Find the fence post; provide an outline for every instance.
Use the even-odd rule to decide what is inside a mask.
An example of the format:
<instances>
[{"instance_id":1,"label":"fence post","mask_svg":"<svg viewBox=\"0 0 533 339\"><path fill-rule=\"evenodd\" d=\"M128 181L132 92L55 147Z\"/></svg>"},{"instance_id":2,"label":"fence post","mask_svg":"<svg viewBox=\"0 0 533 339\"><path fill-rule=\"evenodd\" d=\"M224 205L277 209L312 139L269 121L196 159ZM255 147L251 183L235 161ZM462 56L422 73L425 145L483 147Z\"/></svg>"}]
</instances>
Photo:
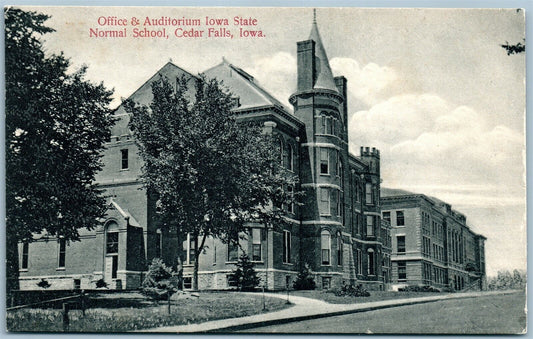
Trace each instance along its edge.
<instances>
[{"instance_id":1,"label":"fence post","mask_svg":"<svg viewBox=\"0 0 533 339\"><path fill-rule=\"evenodd\" d=\"M83 316L85 316L85 308L86 310L85 303L85 294L83 289L80 294L80 300L82 312Z\"/></svg>"},{"instance_id":2,"label":"fence post","mask_svg":"<svg viewBox=\"0 0 533 339\"><path fill-rule=\"evenodd\" d=\"M167 289L167 293L168 307L168 313L170 316L171 312L171 296L170 289L171 288Z\"/></svg>"},{"instance_id":3,"label":"fence post","mask_svg":"<svg viewBox=\"0 0 533 339\"><path fill-rule=\"evenodd\" d=\"M68 332L69 330L69 318L68 314L69 310L69 304L68 302L62 304L63 309L63 332Z\"/></svg>"}]
</instances>

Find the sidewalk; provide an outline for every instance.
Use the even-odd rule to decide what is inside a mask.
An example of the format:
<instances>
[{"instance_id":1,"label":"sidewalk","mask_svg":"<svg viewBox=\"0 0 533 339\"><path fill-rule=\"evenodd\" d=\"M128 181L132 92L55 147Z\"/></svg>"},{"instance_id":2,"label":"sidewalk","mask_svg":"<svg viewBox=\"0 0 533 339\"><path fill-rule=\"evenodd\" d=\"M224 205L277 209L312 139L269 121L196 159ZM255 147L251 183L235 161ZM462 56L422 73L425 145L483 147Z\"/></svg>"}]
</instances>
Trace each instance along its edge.
<instances>
[{"instance_id":1,"label":"sidewalk","mask_svg":"<svg viewBox=\"0 0 533 339\"><path fill-rule=\"evenodd\" d=\"M223 319L196 324L162 327L142 330L141 332L189 333L222 332L230 332L239 330L265 326L319 318L354 313L369 311L386 308L460 298L470 298L482 296L513 293L517 291L492 291L488 292L473 292L446 294L434 296L377 301L373 302L363 302L355 304L332 304L319 300L304 297L294 296L290 296L289 300L294 306L278 311L237 318ZM281 298L286 300L286 295L273 293L265 293L265 296ZM254 293L261 296L261 293Z\"/></svg>"}]
</instances>

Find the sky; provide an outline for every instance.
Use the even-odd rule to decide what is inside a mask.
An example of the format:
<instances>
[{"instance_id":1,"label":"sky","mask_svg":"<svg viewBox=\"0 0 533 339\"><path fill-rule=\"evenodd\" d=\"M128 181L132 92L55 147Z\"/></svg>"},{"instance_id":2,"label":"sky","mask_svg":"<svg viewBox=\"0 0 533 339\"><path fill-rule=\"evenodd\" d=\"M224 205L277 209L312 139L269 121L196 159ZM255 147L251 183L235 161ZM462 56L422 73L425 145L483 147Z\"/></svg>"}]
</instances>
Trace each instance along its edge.
<instances>
[{"instance_id":1,"label":"sky","mask_svg":"<svg viewBox=\"0 0 533 339\"><path fill-rule=\"evenodd\" d=\"M513 9L395 9L317 8L317 20L319 29L334 75L344 75L348 81L349 133L350 151L358 156L359 146L378 147L381 153L382 186L431 195L447 202L466 215L469 226L486 237L487 273L492 276L500 269L526 269L525 108L525 54L507 55L501 44L523 42L525 35L524 12ZM309 38L313 15L312 8L187 8L157 7L34 7L33 9L53 16L47 23L57 31L44 37L44 45L48 53L64 52L75 69L84 64L88 66L87 78L114 89L114 107L131 94L169 60L191 73L201 72L221 62L222 57L251 74L265 88L289 107L288 98L296 88L296 42ZM152 31L166 27L169 38L134 38L131 20L136 17L142 24L146 18L200 19L202 26L180 26L186 29L205 30L201 38L176 37L173 32L177 26L151 26ZM126 19L127 38L90 37L90 29L121 30L122 26L98 25L98 19L102 17L107 21ZM208 37L206 19L228 19L229 25L215 28L225 28L233 34L233 39ZM239 28L263 32L263 38L239 38ZM236 16L258 20L255 26L235 26L233 21Z\"/></svg>"}]
</instances>

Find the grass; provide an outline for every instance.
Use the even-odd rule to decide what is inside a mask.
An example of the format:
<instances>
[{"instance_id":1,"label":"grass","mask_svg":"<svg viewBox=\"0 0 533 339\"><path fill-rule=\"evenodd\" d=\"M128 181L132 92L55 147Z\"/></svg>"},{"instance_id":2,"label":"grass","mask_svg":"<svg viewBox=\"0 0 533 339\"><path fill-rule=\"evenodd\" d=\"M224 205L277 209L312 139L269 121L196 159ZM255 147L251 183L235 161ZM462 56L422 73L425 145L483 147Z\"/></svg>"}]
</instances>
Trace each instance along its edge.
<instances>
[{"instance_id":1,"label":"grass","mask_svg":"<svg viewBox=\"0 0 533 339\"><path fill-rule=\"evenodd\" d=\"M406 292L384 291L369 291L371 295L368 297L337 296L332 292L317 290L312 290L310 291L290 291L291 295L299 296L322 300L329 303L336 304L345 304L360 303L377 301L421 297L446 294L445 293L431 292Z\"/></svg>"},{"instance_id":2,"label":"grass","mask_svg":"<svg viewBox=\"0 0 533 339\"><path fill-rule=\"evenodd\" d=\"M136 293L103 295L95 298L90 302L91 308L86 310L84 317L81 310L73 310L69 312L70 325L69 332L124 332L166 326L180 325L203 322L218 319L239 317L262 313L263 311L262 300L260 296L237 294L230 292L201 292L200 297L174 298L171 302L171 312L169 316L167 302L158 303L146 300L142 295ZM43 309L33 308L11 311L7 312L6 326L9 332L62 332L62 311L58 309ZM283 299L273 298L266 298L266 312L282 309L288 307Z\"/></svg>"}]
</instances>

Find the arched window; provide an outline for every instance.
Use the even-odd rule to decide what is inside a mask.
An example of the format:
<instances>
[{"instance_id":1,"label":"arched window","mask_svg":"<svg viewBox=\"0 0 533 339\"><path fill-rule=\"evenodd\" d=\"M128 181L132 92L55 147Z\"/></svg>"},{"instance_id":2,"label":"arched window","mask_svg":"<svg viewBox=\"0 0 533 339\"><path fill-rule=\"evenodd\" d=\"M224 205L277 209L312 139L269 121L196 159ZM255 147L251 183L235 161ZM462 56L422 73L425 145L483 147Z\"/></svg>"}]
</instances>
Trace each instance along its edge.
<instances>
[{"instance_id":1,"label":"arched window","mask_svg":"<svg viewBox=\"0 0 533 339\"><path fill-rule=\"evenodd\" d=\"M326 230L321 231L321 247L322 261L322 265L330 265L331 263L331 237L330 233Z\"/></svg>"},{"instance_id":2,"label":"arched window","mask_svg":"<svg viewBox=\"0 0 533 339\"><path fill-rule=\"evenodd\" d=\"M373 249L371 248L367 249L368 259L367 261L368 267L367 269L368 275L375 275L375 254Z\"/></svg>"}]
</instances>

